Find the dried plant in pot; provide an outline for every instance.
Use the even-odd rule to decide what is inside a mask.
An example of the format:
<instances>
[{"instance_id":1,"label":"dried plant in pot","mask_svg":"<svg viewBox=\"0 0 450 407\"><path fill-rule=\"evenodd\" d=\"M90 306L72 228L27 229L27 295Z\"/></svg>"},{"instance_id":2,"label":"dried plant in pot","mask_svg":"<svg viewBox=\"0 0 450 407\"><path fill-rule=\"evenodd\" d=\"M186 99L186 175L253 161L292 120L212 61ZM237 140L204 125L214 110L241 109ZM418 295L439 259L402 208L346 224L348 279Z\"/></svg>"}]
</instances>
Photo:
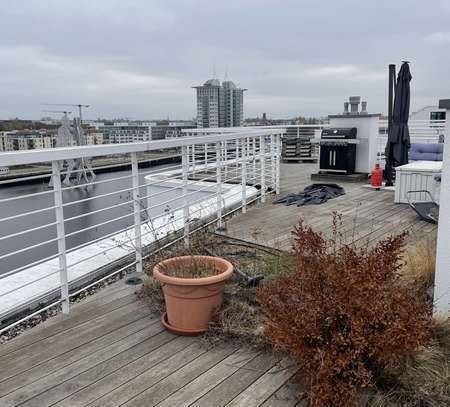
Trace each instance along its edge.
<instances>
[{"instance_id":1,"label":"dried plant in pot","mask_svg":"<svg viewBox=\"0 0 450 407\"><path fill-rule=\"evenodd\" d=\"M198 335L206 331L212 317L222 304L225 281L232 275L233 267L231 263L219 257L205 256L181 256L167 259L157 264L153 270L153 276L161 283L164 295L166 310L161 319L164 326L175 333L183 335Z\"/></svg>"}]
</instances>

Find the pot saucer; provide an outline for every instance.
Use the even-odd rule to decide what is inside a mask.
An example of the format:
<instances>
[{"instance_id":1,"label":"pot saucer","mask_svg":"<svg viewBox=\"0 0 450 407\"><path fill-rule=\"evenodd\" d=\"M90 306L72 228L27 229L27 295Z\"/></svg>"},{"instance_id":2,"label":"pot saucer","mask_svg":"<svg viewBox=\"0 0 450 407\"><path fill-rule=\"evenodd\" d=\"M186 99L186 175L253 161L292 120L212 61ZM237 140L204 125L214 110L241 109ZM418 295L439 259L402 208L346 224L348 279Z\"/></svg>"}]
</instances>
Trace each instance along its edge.
<instances>
[{"instance_id":1,"label":"pot saucer","mask_svg":"<svg viewBox=\"0 0 450 407\"><path fill-rule=\"evenodd\" d=\"M167 317L167 313L165 312L164 312L161 317L161 321L162 325L170 331L176 334L186 336L197 336L202 334L207 331L205 330L194 330L178 328L173 326L169 324Z\"/></svg>"}]
</instances>

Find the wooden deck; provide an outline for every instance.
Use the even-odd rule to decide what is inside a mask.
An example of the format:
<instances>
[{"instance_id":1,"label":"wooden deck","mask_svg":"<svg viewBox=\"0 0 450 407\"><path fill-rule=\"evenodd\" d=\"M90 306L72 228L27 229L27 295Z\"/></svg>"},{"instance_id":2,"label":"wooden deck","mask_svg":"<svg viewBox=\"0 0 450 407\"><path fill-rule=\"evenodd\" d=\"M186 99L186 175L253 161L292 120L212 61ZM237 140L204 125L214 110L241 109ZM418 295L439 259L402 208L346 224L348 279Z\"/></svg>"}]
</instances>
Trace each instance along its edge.
<instances>
[{"instance_id":1,"label":"wooden deck","mask_svg":"<svg viewBox=\"0 0 450 407\"><path fill-rule=\"evenodd\" d=\"M426 223L420 220L411 208L405 204L394 204L394 191L378 191L364 187L362 183L342 182L338 184L346 190L346 195L331 200L324 204L299 207L295 205L287 206L281 204L273 205L273 196L269 197L266 203L255 206L244 215L240 214L230 219L227 223L227 234L231 236L259 242L263 244L284 249L290 248L292 243L291 230L301 217L316 230L329 235L334 211L342 215L342 225L340 231L347 242L354 241L356 245L372 244L384 237L405 230L409 232L408 244L426 237L435 238L437 229L436 225ZM281 165L281 196L289 193L301 191L306 186L314 182L310 180L310 174L318 169L317 164L300 164L288 163Z\"/></svg>"},{"instance_id":2,"label":"wooden deck","mask_svg":"<svg viewBox=\"0 0 450 407\"><path fill-rule=\"evenodd\" d=\"M138 299L133 288L119 281L81 303L74 306L69 317L65 319L60 315L45 322L0 347L0 407L13 406L171 406L294 406L296 402L294 397L296 388L287 382L294 372L288 361L279 361L272 355L234 347L230 345L208 349L198 338L178 337L165 330L156 315L151 315L145 304Z\"/></svg>"},{"instance_id":3,"label":"wooden deck","mask_svg":"<svg viewBox=\"0 0 450 407\"><path fill-rule=\"evenodd\" d=\"M119 281L73 307L69 317L64 318L60 315L45 322L0 347L0 407L17 406L161 406L204 406L287 407L304 405L295 398L299 389L289 381L296 371L287 360L278 361L276 356L228 345L207 349L198 338L178 337L163 329L157 315L151 315L144 303L140 302L134 292L135 288ZM344 184L347 195L321 205L304 207L273 205L269 202L251 208L246 215L238 215L227 222L228 234L282 247L289 247L291 226L302 216L319 230L327 231L332 211L340 211L344 217L343 231L359 242L373 242L387 234L404 229L410 230L412 238L435 234L436 227L419 221L407 206L393 204L393 193L368 190L357 184ZM310 172L317 167L313 164L282 164L282 193L298 191L308 184Z\"/></svg>"}]
</instances>

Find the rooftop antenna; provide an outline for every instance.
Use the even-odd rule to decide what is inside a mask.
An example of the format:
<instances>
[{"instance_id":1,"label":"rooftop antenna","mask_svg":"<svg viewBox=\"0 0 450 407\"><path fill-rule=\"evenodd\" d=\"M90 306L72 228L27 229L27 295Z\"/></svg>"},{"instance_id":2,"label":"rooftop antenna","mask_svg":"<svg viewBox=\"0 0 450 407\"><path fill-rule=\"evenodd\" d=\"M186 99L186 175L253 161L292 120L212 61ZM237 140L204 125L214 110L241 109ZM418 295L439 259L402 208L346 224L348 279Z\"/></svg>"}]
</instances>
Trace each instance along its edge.
<instances>
[{"instance_id":1,"label":"rooftop antenna","mask_svg":"<svg viewBox=\"0 0 450 407\"><path fill-rule=\"evenodd\" d=\"M216 65L214 61L213 66L213 79L216 79Z\"/></svg>"},{"instance_id":2,"label":"rooftop antenna","mask_svg":"<svg viewBox=\"0 0 450 407\"><path fill-rule=\"evenodd\" d=\"M227 65L225 72L225 80L228 81L228 67Z\"/></svg>"}]
</instances>

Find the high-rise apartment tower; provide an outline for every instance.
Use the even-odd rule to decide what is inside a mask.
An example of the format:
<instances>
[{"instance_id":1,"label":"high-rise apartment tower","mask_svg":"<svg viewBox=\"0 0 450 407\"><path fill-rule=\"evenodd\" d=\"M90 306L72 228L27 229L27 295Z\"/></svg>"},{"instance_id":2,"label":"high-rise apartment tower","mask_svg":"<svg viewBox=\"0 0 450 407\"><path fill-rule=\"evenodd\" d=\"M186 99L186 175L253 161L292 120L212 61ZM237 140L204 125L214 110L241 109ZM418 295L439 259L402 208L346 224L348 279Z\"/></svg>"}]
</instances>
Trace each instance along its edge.
<instances>
[{"instance_id":1,"label":"high-rise apartment tower","mask_svg":"<svg viewBox=\"0 0 450 407\"><path fill-rule=\"evenodd\" d=\"M243 97L244 93L247 89L238 88L232 81L222 81L222 85L218 79L210 79L201 86L195 86L197 93L197 128L220 127L237 127L242 125L243 121Z\"/></svg>"}]
</instances>

